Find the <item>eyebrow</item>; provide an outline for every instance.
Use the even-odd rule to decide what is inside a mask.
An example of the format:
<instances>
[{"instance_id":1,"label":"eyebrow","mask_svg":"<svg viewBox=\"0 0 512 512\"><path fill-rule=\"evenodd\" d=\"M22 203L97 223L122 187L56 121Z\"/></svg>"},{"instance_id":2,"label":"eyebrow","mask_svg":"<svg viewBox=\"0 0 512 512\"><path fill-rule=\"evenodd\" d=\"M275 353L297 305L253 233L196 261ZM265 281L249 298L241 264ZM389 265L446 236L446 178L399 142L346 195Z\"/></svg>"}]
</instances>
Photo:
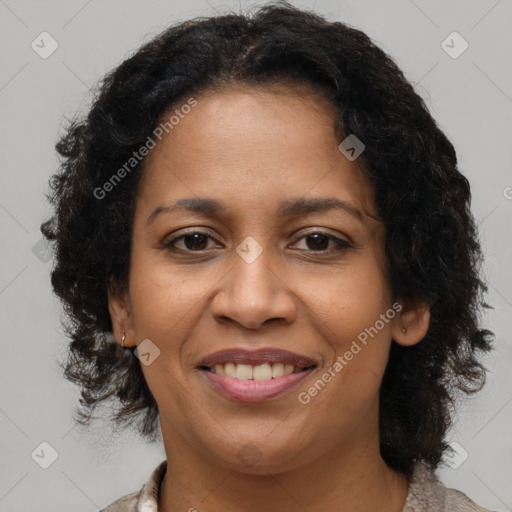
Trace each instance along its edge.
<instances>
[{"instance_id":1,"label":"eyebrow","mask_svg":"<svg viewBox=\"0 0 512 512\"><path fill-rule=\"evenodd\" d=\"M344 211L350 214L363 223L364 215L357 207L348 202L334 197L327 197L325 198L299 198L292 200L284 201L280 206L278 210L278 215L285 217L291 217L314 213L323 212L335 209ZM158 215L178 210L185 210L207 215L216 216L227 214L228 210L223 204L218 201L211 198L186 198L177 200L173 205L161 204L149 215L146 225L149 225Z\"/></svg>"}]
</instances>

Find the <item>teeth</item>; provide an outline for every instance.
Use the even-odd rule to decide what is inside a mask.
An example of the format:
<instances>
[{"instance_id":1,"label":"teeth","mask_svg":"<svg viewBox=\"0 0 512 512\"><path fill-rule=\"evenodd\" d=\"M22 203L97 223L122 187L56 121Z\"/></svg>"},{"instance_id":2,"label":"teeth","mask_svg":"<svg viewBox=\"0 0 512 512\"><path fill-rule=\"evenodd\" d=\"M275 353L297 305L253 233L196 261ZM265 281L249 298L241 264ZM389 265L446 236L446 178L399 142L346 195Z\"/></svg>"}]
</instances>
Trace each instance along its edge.
<instances>
[{"instance_id":1,"label":"teeth","mask_svg":"<svg viewBox=\"0 0 512 512\"><path fill-rule=\"evenodd\" d=\"M282 363L278 363L273 365L272 366L272 376L273 378L277 378L283 376L284 374L284 366Z\"/></svg>"},{"instance_id":2,"label":"teeth","mask_svg":"<svg viewBox=\"0 0 512 512\"><path fill-rule=\"evenodd\" d=\"M240 380L249 380L253 378L253 371L252 366L243 364L238 364L236 367L236 378Z\"/></svg>"},{"instance_id":3,"label":"teeth","mask_svg":"<svg viewBox=\"0 0 512 512\"><path fill-rule=\"evenodd\" d=\"M223 373L227 376L232 378L236 378L236 366L232 363L227 363L224 367L224 371ZM222 373L222 366L224 365L216 365L216 373ZM221 372L217 371L217 366L221 366Z\"/></svg>"},{"instance_id":4,"label":"teeth","mask_svg":"<svg viewBox=\"0 0 512 512\"><path fill-rule=\"evenodd\" d=\"M270 364L266 363L262 364L254 367L252 371L253 373L253 379L256 380L270 380L272 377L272 369Z\"/></svg>"},{"instance_id":5,"label":"teeth","mask_svg":"<svg viewBox=\"0 0 512 512\"><path fill-rule=\"evenodd\" d=\"M225 363L227 364L216 364L211 370L215 373L242 380L260 380L258 381L269 380L301 371L304 368L299 368L289 364L284 365L280 363L271 364L267 363L255 366L244 364Z\"/></svg>"}]
</instances>

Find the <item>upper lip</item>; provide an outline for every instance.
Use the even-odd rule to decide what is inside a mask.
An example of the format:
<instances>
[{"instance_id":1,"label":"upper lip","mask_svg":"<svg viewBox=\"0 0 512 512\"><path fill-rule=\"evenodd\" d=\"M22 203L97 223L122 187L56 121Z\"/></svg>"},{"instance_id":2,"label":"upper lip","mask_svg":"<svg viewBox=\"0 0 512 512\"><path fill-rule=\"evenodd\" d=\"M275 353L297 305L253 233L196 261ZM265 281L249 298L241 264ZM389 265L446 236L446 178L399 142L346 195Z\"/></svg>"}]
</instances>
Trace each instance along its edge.
<instances>
[{"instance_id":1,"label":"upper lip","mask_svg":"<svg viewBox=\"0 0 512 512\"><path fill-rule=\"evenodd\" d=\"M244 364L256 366L266 363L272 364L277 363L290 364L296 367L305 368L312 366L316 366L315 362L310 358L284 350L269 348L262 348L254 350L232 348L219 351L211 354L202 359L198 365L200 366L211 368L217 364L224 364L229 363L240 364Z\"/></svg>"}]
</instances>

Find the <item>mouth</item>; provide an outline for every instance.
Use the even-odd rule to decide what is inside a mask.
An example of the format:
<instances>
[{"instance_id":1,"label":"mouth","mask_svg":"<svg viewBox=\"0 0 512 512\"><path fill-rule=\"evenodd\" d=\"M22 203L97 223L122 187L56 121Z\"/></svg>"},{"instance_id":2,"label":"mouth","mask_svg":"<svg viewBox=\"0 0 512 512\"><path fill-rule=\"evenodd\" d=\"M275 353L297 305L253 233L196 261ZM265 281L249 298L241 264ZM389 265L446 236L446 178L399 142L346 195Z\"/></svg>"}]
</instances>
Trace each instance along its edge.
<instances>
[{"instance_id":1,"label":"mouth","mask_svg":"<svg viewBox=\"0 0 512 512\"><path fill-rule=\"evenodd\" d=\"M224 375L230 378L241 380L245 380L266 381L282 377L288 375L302 372L314 368L314 365L303 367L295 366L291 364L275 363L271 364L265 363L257 365L241 364L236 364L232 362L226 363L217 363L214 367L202 366L197 367L201 370L208 371L220 375Z\"/></svg>"},{"instance_id":2,"label":"mouth","mask_svg":"<svg viewBox=\"0 0 512 512\"><path fill-rule=\"evenodd\" d=\"M232 349L215 353L203 359L197 367L215 389L225 396L234 400L252 402L261 401L275 398L289 392L310 374L318 366L314 361L306 357L286 351L273 349L261 349L254 351Z\"/></svg>"}]
</instances>

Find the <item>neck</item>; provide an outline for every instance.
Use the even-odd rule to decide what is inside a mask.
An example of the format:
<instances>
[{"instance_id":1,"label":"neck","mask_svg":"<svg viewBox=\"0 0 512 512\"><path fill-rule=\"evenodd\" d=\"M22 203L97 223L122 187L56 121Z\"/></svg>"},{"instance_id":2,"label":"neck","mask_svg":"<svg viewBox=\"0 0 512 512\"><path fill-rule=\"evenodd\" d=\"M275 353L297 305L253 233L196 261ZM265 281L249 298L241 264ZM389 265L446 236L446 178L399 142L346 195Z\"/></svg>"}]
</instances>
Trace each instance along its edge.
<instances>
[{"instance_id":1,"label":"neck","mask_svg":"<svg viewBox=\"0 0 512 512\"><path fill-rule=\"evenodd\" d=\"M245 512L259 512L263 510L274 512L285 510L289 512L322 512L334 510L338 512L372 512L379 510L390 512L402 512L408 492L408 483L405 476L390 469L380 455L378 436L370 442L359 432L358 436L329 450L309 463L292 469L276 472L269 468L267 472L251 473L232 469L192 447L183 438L178 443L175 436L170 441L162 428L167 455L167 470L161 486L158 512L233 512L241 510Z\"/></svg>"}]
</instances>

